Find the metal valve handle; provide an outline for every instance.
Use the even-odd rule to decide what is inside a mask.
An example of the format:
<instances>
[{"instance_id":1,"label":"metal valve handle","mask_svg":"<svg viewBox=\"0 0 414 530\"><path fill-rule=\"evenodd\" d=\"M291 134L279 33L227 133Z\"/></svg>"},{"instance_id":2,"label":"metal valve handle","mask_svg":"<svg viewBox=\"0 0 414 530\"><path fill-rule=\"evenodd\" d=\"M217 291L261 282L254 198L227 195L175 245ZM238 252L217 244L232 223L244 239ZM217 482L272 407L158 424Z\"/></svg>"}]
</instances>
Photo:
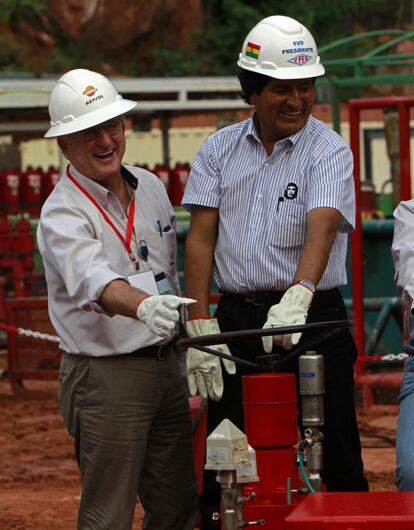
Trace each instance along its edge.
<instances>
[{"instance_id":1,"label":"metal valve handle","mask_svg":"<svg viewBox=\"0 0 414 530\"><path fill-rule=\"evenodd\" d=\"M337 332L352 325L351 320L339 320L337 321L330 321L318 322L300 325L294 325L275 328L264 328L234 331L188 338L189 337L177 339L175 346L178 351L184 350L191 347L216 356L234 361L236 364L260 371L267 370L277 370L281 366L293 358L310 349L315 347L320 341ZM293 350L281 358L278 354L263 355L256 358L257 362L248 361L235 356L226 354L207 347L207 346L238 341L242 339L247 339L260 338L264 336L271 336L310 330L312 329L324 329L319 335L303 343Z\"/></svg>"}]
</instances>

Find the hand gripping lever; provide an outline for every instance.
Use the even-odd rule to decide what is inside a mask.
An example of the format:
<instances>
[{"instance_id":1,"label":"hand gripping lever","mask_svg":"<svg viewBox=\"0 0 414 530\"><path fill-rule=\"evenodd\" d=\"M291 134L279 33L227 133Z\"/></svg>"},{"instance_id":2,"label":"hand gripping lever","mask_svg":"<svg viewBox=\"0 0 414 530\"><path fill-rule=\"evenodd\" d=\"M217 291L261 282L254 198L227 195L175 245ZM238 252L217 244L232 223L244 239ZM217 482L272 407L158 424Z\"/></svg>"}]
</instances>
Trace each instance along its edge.
<instances>
[{"instance_id":1,"label":"hand gripping lever","mask_svg":"<svg viewBox=\"0 0 414 530\"><path fill-rule=\"evenodd\" d=\"M353 324L350 320L338 320L336 321L327 321L265 329L261 328L226 332L189 338L179 338L175 344L175 348L179 351L185 350L190 347L198 349L204 352L234 361L236 364L247 367L253 370L261 371L266 370L276 370L288 361L306 351L313 348L322 340ZM321 333L304 342L300 343L299 346L281 358L278 353L274 354L263 355L256 357L257 362L248 361L234 356L225 354L208 347L212 345L235 342L246 339L256 339L266 336L313 330L315 329L322 329Z\"/></svg>"}]
</instances>

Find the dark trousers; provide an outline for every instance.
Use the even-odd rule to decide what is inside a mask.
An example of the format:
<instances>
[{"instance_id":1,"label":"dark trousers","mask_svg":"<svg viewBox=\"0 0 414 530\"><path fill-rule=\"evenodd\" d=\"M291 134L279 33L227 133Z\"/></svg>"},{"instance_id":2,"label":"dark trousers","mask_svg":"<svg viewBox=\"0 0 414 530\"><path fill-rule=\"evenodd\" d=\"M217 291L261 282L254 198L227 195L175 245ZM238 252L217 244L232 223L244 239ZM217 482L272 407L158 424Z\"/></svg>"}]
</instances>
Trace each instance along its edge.
<instances>
[{"instance_id":1,"label":"dark trousers","mask_svg":"<svg viewBox=\"0 0 414 530\"><path fill-rule=\"evenodd\" d=\"M368 491L368 483L364 475L361 454L361 447L354 405L354 365L357 355L356 347L349 329L344 329L324 339L312 349L324 356L325 384L325 424L323 428L324 440L323 469L322 476L327 491ZM283 293L274 293L274 298L266 305L254 305L239 298L224 295L219 302L216 315L222 332L248 329L261 328L267 319L267 313L272 305L279 302ZM218 402L209 400L208 409L208 433L215 429L224 418L228 418L243 431L242 376L249 373L248 369L237 365L237 374L229 375L223 369L224 391L222 399ZM334 289L316 293L308 315L307 323L311 322L341 320L347 319L347 313L339 290ZM200 508L202 520L202 530L217 529L217 523L213 524L211 520L211 513L220 510L220 486L215 480L216 472L204 471L203 493L200 498ZM264 354L261 339L229 344L232 354L243 359L254 360L256 356ZM298 373L298 359L294 358L284 365L280 371ZM321 330L308 330L302 335L301 343L321 333ZM298 401L300 425L300 401ZM282 355L287 351L279 350Z\"/></svg>"}]
</instances>

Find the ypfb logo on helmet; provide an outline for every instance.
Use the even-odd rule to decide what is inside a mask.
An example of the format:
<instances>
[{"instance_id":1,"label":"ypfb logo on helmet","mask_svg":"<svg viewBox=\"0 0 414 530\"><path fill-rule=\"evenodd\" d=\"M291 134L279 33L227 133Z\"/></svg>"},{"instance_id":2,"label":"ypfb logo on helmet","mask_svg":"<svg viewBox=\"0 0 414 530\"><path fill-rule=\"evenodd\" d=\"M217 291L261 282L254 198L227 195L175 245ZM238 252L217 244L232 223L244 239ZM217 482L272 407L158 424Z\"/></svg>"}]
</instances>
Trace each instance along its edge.
<instances>
[{"instance_id":1,"label":"ypfb logo on helmet","mask_svg":"<svg viewBox=\"0 0 414 530\"><path fill-rule=\"evenodd\" d=\"M308 55L302 54L300 54L288 60L289 63L292 63L298 65L303 65L307 63L312 57Z\"/></svg>"}]
</instances>

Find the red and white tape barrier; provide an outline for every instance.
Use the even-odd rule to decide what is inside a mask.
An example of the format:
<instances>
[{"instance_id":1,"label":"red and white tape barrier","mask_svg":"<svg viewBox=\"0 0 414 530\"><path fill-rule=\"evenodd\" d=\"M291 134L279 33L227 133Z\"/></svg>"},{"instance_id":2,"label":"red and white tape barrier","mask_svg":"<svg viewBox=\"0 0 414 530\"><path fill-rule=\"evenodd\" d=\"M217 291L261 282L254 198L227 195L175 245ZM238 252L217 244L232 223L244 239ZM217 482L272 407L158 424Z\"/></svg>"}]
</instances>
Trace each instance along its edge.
<instances>
[{"instance_id":1,"label":"red and white tape barrier","mask_svg":"<svg viewBox=\"0 0 414 530\"><path fill-rule=\"evenodd\" d=\"M17 334L23 336L32 337L36 339L54 342L59 342L59 337L31 330L13 326L13 325L4 324L0 323L0 329L4 329L8 332Z\"/></svg>"}]
</instances>

